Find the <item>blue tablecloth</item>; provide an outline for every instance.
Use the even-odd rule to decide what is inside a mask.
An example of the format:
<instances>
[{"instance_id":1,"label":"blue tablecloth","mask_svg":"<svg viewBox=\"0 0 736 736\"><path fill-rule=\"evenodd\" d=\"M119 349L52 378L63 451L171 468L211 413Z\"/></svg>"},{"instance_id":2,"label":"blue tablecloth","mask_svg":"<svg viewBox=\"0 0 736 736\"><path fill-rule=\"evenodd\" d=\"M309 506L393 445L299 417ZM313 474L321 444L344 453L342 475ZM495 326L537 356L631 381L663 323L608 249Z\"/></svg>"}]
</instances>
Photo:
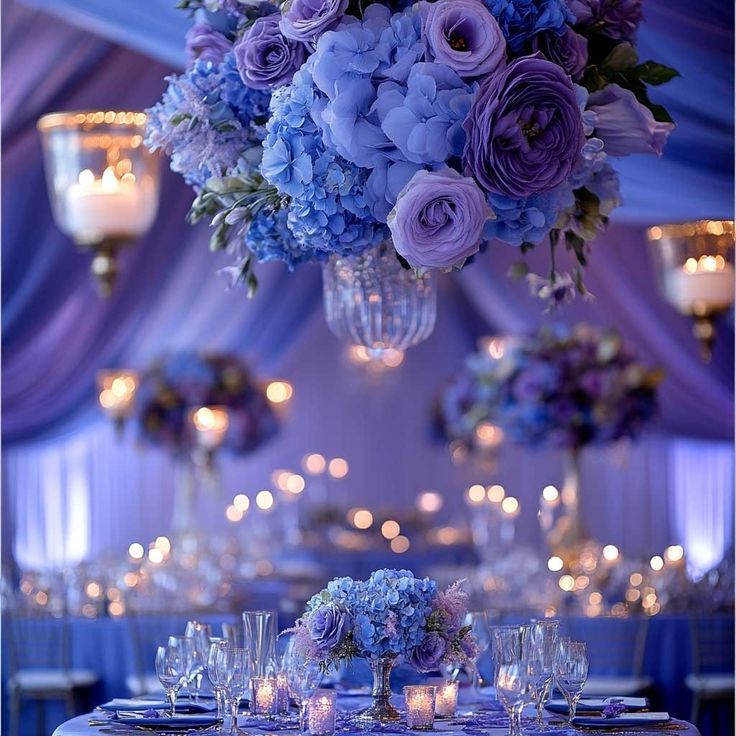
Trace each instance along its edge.
<instances>
[{"instance_id":1,"label":"blue tablecloth","mask_svg":"<svg viewBox=\"0 0 736 736\"><path fill-rule=\"evenodd\" d=\"M136 671L131 623L124 617L119 619L72 619L71 624L71 663L73 667L92 669L99 673L101 678L100 686L93 695L97 702L127 695L126 676ZM654 680L655 688L651 695L652 707L657 710L666 710L677 718L688 718L692 701L684 682L685 678L692 670L689 621L686 615L660 615L651 619L644 663L644 673ZM62 707L49 704L47 723L51 728L65 719ZM35 733L34 712L29 705L24 722L24 736ZM7 648L3 640L3 673L8 673ZM724 616L721 620L722 625L733 627L733 617ZM7 697L3 695L3 718L7 719ZM225 617L204 617L216 624ZM288 625L289 621L282 621L281 625ZM2 685L5 691L6 683L5 678ZM50 627L58 622L49 622ZM7 635L3 627L3 638Z\"/></svg>"}]
</instances>

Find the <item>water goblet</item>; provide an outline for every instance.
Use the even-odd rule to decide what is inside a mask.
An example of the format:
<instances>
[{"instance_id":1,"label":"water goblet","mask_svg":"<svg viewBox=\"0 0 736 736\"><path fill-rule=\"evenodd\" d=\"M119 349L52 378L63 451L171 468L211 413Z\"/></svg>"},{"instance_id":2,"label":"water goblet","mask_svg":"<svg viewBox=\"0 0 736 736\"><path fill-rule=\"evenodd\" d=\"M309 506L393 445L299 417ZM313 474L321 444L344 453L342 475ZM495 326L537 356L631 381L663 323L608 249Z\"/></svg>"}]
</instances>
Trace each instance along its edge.
<instances>
[{"instance_id":1,"label":"water goblet","mask_svg":"<svg viewBox=\"0 0 736 736\"><path fill-rule=\"evenodd\" d=\"M586 646L583 642L564 640L559 643L554 662L554 677L567 702L569 711L568 722L572 727L578 702L581 696L588 675L588 661Z\"/></svg>"},{"instance_id":2,"label":"water goblet","mask_svg":"<svg viewBox=\"0 0 736 736\"><path fill-rule=\"evenodd\" d=\"M494 626L491 630L491 650L493 669L493 678L494 686L498 675L498 668L500 664L513 662L521 658L522 650L522 641L523 635L526 629L525 625L504 625L502 626Z\"/></svg>"},{"instance_id":3,"label":"water goblet","mask_svg":"<svg viewBox=\"0 0 736 736\"><path fill-rule=\"evenodd\" d=\"M317 689L321 679L321 673L317 664L306 660L305 656L299 649L293 636L288 643L283 657L282 664L286 677L290 694L298 704L300 717L300 732L307 732L307 714L309 700Z\"/></svg>"},{"instance_id":4,"label":"water goblet","mask_svg":"<svg viewBox=\"0 0 736 736\"><path fill-rule=\"evenodd\" d=\"M164 646L157 647L155 662L156 673L165 691L171 707L171 715L175 715L176 698L186 676L186 657L179 644L175 641Z\"/></svg>"},{"instance_id":5,"label":"water goblet","mask_svg":"<svg viewBox=\"0 0 736 736\"><path fill-rule=\"evenodd\" d=\"M249 687L251 673L248 653L242 648L227 646L218 650L215 656L217 677L221 683L225 694L225 699L230 708L231 722L230 733L239 733L237 723L239 703Z\"/></svg>"},{"instance_id":6,"label":"water goblet","mask_svg":"<svg viewBox=\"0 0 736 736\"><path fill-rule=\"evenodd\" d=\"M532 682L529 674L527 662L520 658L507 662L503 662L498 665L495 684L497 695L505 709L510 719L509 728L509 736L522 736L521 727L521 714L525 705L531 701Z\"/></svg>"},{"instance_id":7,"label":"water goblet","mask_svg":"<svg viewBox=\"0 0 736 736\"><path fill-rule=\"evenodd\" d=\"M208 677L212 685L217 705L217 711L218 717L224 720L225 714L225 706L224 687L225 681L221 671L217 666L217 658L220 651L229 647L230 643L226 640L220 639L211 643L209 648L207 660L207 671Z\"/></svg>"},{"instance_id":8,"label":"water goblet","mask_svg":"<svg viewBox=\"0 0 736 736\"><path fill-rule=\"evenodd\" d=\"M464 621L464 625L469 627L475 639L478 649L478 653L472 664L472 691L476 700L480 698L480 689L483 684L478 665L480 659L487 650L490 644L491 639L486 612L481 611L467 612Z\"/></svg>"},{"instance_id":9,"label":"water goblet","mask_svg":"<svg viewBox=\"0 0 736 736\"><path fill-rule=\"evenodd\" d=\"M529 673L532 680L532 698L536 708L536 730L545 730L543 711L544 704L550 696L554 675L554 661L557 650L559 625L558 621L545 620L535 622L528 626L522 638L522 656L528 663Z\"/></svg>"},{"instance_id":10,"label":"water goblet","mask_svg":"<svg viewBox=\"0 0 736 736\"><path fill-rule=\"evenodd\" d=\"M188 678L189 682L189 689L193 696L194 702L198 702L204 675L212 626L195 621L189 621L186 626L185 635L190 641Z\"/></svg>"}]
</instances>

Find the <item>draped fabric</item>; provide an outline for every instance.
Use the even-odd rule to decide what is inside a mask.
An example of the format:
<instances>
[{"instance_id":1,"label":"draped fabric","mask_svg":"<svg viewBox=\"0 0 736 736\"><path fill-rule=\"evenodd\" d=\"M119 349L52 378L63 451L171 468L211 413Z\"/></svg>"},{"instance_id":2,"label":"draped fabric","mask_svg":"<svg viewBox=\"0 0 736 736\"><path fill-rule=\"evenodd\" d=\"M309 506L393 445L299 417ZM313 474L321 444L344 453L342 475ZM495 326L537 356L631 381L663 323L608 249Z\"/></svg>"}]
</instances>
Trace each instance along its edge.
<instances>
[{"instance_id":1,"label":"draped fabric","mask_svg":"<svg viewBox=\"0 0 736 736\"><path fill-rule=\"evenodd\" d=\"M411 351L399 371L373 382L344 362L342 349L326 330L321 313L319 269L308 266L291 275L279 264L260 268L260 294L250 303L241 292L227 292L214 271L225 262L207 250L207 226L190 228L184 220L192 192L168 170L162 176L161 207L153 230L125 255L120 281L113 297L104 303L95 293L86 258L52 224L35 121L46 111L92 107L142 109L156 101L182 46L183 22L168 0L110 3L76 0L29 0L60 15L63 20L12 2L3 3L2 340L3 478L12 513L2 515L6 532L17 532L16 549L28 564L39 559L77 560L124 544L132 527L161 534L173 494L169 460L159 453L135 470L141 455L131 439L119 446L95 408L95 373L110 365L142 368L164 351L186 348L235 350L249 358L259 374L289 378L297 390L291 417L281 437L252 456L223 467L225 492L252 491L268 483L273 467L296 467L303 452L316 451L348 457L354 470L344 484L331 489L332 499L341 503L378 500L409 503L419 489L441 486L456 510L469 472L454 471L445 455L428 439L428 414L433 394L482 334L533 329L543 321L583 319L617 327L646 360L667 370L656 437L631 450L630 470L623 473L596 451L586 459L586 481L597 490L585 512L601 536L635 548L669 542L680 528L668 503L674 486L661 461L674 436L727 441L733 434L733 323L724 320L713 364L702 365L687 322L660 298L643 233L643 224L697 216L732 215L732 9L722 3L649 0L641 52L680 68L684 76L655 95L670 108L680 124L663 159L639 157L622 163L627 204L618 221L595 245L587 280L596 300L577 303L560 315L545 315L523 286L504 277L519 253L495 243L470 269L441 279L439 328L427 343ZM536 454L531 472L527 451L507 449L497 475L529 509L544 484L561 480L561 461L552 453ZM631 528L613 518L608 509L648 509ZM520 522L520 536L533 541L536 524L532 515ZM118 46L112 40L128 44L164 62ZM58 523L71 514L76 535ZM75 22L108 38L96 36L69 24ZM733 494L733 472L728 483L717 486ZM532 254L532 264L541 269L542 254Z\"/></svg>"}]
</instances>

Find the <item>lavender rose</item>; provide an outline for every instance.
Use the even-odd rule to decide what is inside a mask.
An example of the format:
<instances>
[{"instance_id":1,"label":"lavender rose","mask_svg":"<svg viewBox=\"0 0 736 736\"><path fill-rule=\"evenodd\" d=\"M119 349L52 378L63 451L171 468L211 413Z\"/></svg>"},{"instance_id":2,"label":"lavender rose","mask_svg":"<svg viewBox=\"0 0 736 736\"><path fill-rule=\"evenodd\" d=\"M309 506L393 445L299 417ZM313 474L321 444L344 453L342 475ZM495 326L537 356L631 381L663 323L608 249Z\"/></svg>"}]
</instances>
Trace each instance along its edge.
<instances>
[{"instance_id":1,"label":"lavender rose","mask_svg":"<svg viewBox=\"0 0 736 736\"><path fill-rule=\"evenodd\" d=\"M284 13L281 22L281 29L284 35L292 39L305 42L314 40L318 36L337 25L347 8L349 0L293 0Z\"/></svg>"},{"instance_id":2,"label":"lavender rose","mask_svg":"<svg viewBox=\"0 0 736 736\"><path fill-rule=\"evenodd\" d=\"M234 47L237 67L244 84L252 89L268 89L289 83L295 73L305 61L307 48L301 43L285 37L280 29L280 15L272 14L258 19L247 29L242 38Z\"/></svg>"},{"instance_id":3,"label":"lavender rose","mask_svg":"<svg viewBox=\"0 0 736 736\"><path fill-rule=\"evenodd\" d=\"M400 193L394 208L388 216L388 223L396 250L414 267L419 269L460 267L464 261L479 250L484 226L488 218L493 216L483 193L471 178L464 177L453 170L447 168L438 172L418 171Z\"/></svg>"},{"instance_id":4,"label":"lavender rose","mask_svg":"<svg viewBox=\"0 0 736 736\"><path fill-rule=\"evenodd\" d=\"M436 61L446 64L464 78L473 78L494 72L505 64L506 54L506 43L500 27L485 5L479 0L439 0L428 5L424 28L424 32L430 56Z\"/></svg>"},{"instance_id":5,"label":"lavender rose","mask_svg":"<svg viewBox=\"0 0 736 736\"><path fill-rule=\"evenodd\" d=\"M567 25L561 35L555 32L546 32L537 36L538 48L545 58L561 66L574 81L580 79L586 67L588 59L588 47L587 40Z\"/></svg>"},{"instance_id":6,"label":"lavender rose","mask_svg":"<svg viewBox=\"0 0 736 736\"><path fill-rule=\"evenodd\" d=\"M655 121L652 112L640 103L632 92L623 88L616 84L609 84L603 89L590 95L588 99L587 109L595 113L597 119L594 128L594 135L603 140L606 153L612 156L623 156L635 153L653 153L661 155L668 136L674 127L672 123Z\"/></svg>"},{"instance_id":7,"label":"lavender rose","mask_svg":"<svg viewBox=\"0 0 736 736\"><path fill-rule=\"evenodd\" d=\"M310 618L308 625L312 641L323 651L330 650L339 645L352 628L352 620L350 614L345 610L335 605L319 607Z\"/></svg>"},{"instance_id":8,"label":"lavender rose","mask_svg":"<svg viewBox=\"0 0 736 736\"><path fill-rule=\"evenodd\" d=\"M408 663L415 669L420 672L430 672L438 668L447 651L448 644L446 640L439 634L435 632L428 632L420 644L414 647L411 651L408 658Z\"/></svg>"},{"instance_id":9,"label":"lavender rose","mask_svg":"<svg viewBox=\"0 0 736 736\"><path fill-rule=\"evenodd\" d=\"M515 60L502 72L487 78L482 82L464 126L467 136L463 159L466 175L472 175L486 191L522 199L542 191L550 191L568 179L584 143L583 121L572 82L560 66L535 55Z\"/></svg>"},{"instance_id":10,"label":"lavender rose","mask_svg":"<svg viewBox=\"0 0 736 736\"><path fill-rule=\"evenodd\" d=\"M576 25L588 29L593 29L615 40L628 41L633 40L638 26L642 19L642 0L568 0L568 8L574 15L576 19Z\"/></svg>"},{"instance_id":11,"label":"lavender rose","mask_svg":"<svg viewBox=\"0 0 736 736\"><path fill-rule=\"evenodd\" d=\"M189 62L199 59L212 62L219 65L232 47L230 41L221 33L206 23L196 23L186 32L185 45L186 54Z\"/></svg>"}]
</instances>

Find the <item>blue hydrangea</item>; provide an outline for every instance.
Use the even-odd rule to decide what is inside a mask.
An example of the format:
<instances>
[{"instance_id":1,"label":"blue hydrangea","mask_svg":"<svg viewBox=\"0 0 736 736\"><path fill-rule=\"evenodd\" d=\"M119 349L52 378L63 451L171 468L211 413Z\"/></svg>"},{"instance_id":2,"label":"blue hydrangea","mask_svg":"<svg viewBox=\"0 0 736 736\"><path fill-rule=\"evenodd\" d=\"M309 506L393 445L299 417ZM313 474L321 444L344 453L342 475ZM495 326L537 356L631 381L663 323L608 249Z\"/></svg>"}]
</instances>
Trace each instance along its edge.
<instances>
[{"instance_id":1,"label":"blue hydrangea","mask_svg":"<svg viewBox=\"0 0 736 736\"><path fill-rule=\"evenodd\" d=\"M411 571L403 570L382 569L374 572L364 584L353 608L355 625L353 633L354 639L363 656L376 657L388 654L408 654L412 648L420 643L425 635L424 627L431 612L431 604L437 592L436 584L433 580L415 578Z\"/></svg>"},{"instance_id":2,"label":"blue hydrangea","mask_svg":"<svg viewBox=\"0 0 736 736\"><path fill-rule=\"evenodd\" d=\"M248 114L256 109L241 98L234 107L223 95L223 76L219 67L210 61L196 60L186 73L167 77L168 87L159 103L147 111L149 117L145 144L152 150L162 150L171 156L171 169L181 174L190 185L202 188L209 178L226 176L238 167L245 152L258 146L261 140L257 129L252 124Z\"/></svg>"},{"instance_id":3,"label":"blue hydrangea","mask_svg":"<svg viewBox=\"0 0 736 736\"><path fill-rule=\"evenodd\" d=\"M483 0L497 21L511 50L517 53L522 51L531 38L542 31L553 31L561 34L564 30L566 23L574 24L574 17L565 4L563 0Z\"/></svg>"},{"instance_id":4,"label":"blue hydrangea","mask_svg":"<svg viewBox=\"0 0 736 736\"><path fill-rule=\"evenodd\" d=\"M526 199L519 200L496 194L489 194L488 201L496 216L496 220L489 220L484 231L484 236L489 239L496 238L514 246L519 246L525 242L535 244L540 243L555 225L560 212L573 205L574 200L571 189L566 186L554 190L534 195Z\"/></svg>"},{"instance_id":5,"label":"blue hydrangea","mask_svg":"<svg viewBox=\"0 0 736 736\"><path fill-rule=\"evenodd\" d=\"M244 84L237 69L235 53L230 52L225 57L221 66L222 84L221 96L228 103L243 126L265 126L269 113L270 94L268 91L252 89ZM265 136L265 129L260 127L261 138Z\"/></svg>"},{"instance_id":6,"label":"blue hydrangea","mask_svg":"<svg viewBox=\"0 0 736 736\"><path fill-rule=\"evenodd\" d=\"M282 209L275 212L264 210L259 212L253 219L248 228L244 244L259 262L280 261L286 263L290 271L294 270L295 266L301 263L315 259L320 260L320 255L302 247L296 241L288 227L288 209Z\"/></svg>"},{"instance_id":7,"label":"blue hydrangea","mask_svg":"<svg viewBox=\"0 0 736 736\"><path fill-rule=\"evenodd\" d=\"M347 161L326 147L321 134L311 115L318 98L308 69L303 68L295 76L292 84L278 89L272 97L271 114L264 143L261 171L266 180L290 197L288 226L297 243L314 254L357 254L386 238L385 228L372 220L364 195L364 187L368 172Z\"/></svg>"}]
</instances>

